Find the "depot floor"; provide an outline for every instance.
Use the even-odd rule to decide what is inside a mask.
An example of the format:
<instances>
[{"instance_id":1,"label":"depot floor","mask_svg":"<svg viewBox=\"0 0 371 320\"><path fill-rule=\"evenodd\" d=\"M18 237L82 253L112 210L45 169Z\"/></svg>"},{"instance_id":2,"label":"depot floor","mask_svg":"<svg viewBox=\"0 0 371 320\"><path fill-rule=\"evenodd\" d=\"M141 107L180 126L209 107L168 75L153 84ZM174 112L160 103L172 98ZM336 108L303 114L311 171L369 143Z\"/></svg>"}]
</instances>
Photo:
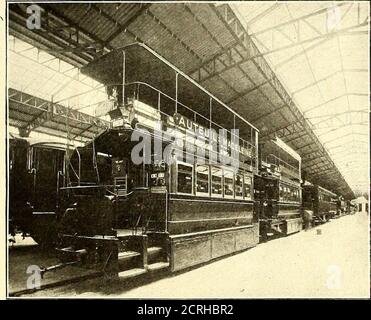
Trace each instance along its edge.
<instances>
[{"instance_id":1,"label":"depot floor","mask_svg":"<svg viewBox=\"0 0 371 320\"><path fill-rule=\"evenodd\" d=\"M77 284L72 284L66 287L40 291L26 297L59 296L70 297L141 298L265 298L269 297L280 298L312 298L366 298L370 296L369 237L369 221L366 213L357 213L333 220L324 225L283 238L264 243L244 252L231 256L183 273L168 276L158 280L133 288L125 288L125 284L108 284L98 280L90 280Z\"/></svg>"}]
</instances>

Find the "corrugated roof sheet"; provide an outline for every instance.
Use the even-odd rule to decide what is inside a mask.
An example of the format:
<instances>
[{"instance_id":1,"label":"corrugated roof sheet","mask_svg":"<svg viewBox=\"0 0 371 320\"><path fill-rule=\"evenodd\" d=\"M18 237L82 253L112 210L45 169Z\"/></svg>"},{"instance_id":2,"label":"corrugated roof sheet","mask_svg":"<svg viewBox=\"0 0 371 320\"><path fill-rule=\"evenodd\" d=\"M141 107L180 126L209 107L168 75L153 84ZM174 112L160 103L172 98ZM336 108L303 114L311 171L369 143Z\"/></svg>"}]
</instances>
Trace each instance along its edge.
<instances>
[{"instance_id":1,"label":"corrugated roof sheet","mask_svg":"<svg viewBox=\"0 0 371 320\"><path fill-rule=\"evenodd\" d=\"M263 53L267 50L274 50L274 45L289 46L292 41L288 39L295 30L294 26L288 26L288 36L271 40L263 31L271 26L284 23L301 16L310 14L313 10L326 8L326 4L290 5L290 14L287 8L279 9L282 4L235 4L238 10L245 8L243 12L234 12L227 4L151 4L144 11L141 4L116 4L110 3L100 4L94 3L89 5L73 4L53 6L56 15L66 16L96 37L105 39L116 30L122 31L109 44L113 49L134 41L142 41L185 72L189 73L207 89L226 102L230 101L231 107L251 121L261 130L261 135L278 134L303 156L303 168L313 173L318 164L324 168L322 176L312 174L311 178L328 188L350 194L350 190L335 168L329 156L313 132L320 137L321 133L313 125L320 125L320 121L305 121L302 113L307 107L300 97L305 91L304 86L310 88L306 93L312 92L313 102L321 103L321 99L311 88L312 80L305 76L311 71L296 70L293 82L284 77L288 71L284 67L285 63L290 64L290 55L302 56L298 46L274 52L270 55L261 56L256 47ZM351 60L343 59L343 69L364 68L363 62L362 48L356 52L347 49L346 45L340 43L343 57L354 56ZM314 50L309 42L302 45L308 52L312 52L318 78L328 76L333 67L321 64L321 50ZM250 41L243 24L238 20L242 14L250 24L249 31L261 33ZM354 105L369 105L358 95L348 95L345 100ZM278 92L276 86L277 81L281 81L279 90L284 90L284 95L291 94L298 106L290 102L290 106ZM337 91L326 90L325 82L316 85L323 86L322 95L329 100ZM357 83L348 82L348 88L358 93ZM280 79L270 79L272 68L276 68L275 73ZM303 66L307 60L297 61L290 65ZM77 53L65 53L70 57L75 55L77 61L81 54ZM338 75L337 84L330 85L341 87L341 75ZM319 32L323 32L322 25L315 25ZM304 33L303 40L309 39L308 33ZM271 67L265 62L268 56ZM310 16L307 21L314 23ZM340 67L337 61L334 66ZM324 146L329 150L329 144ZM335 169L336 175L331 172ZM101 17L97 17L100 11ZM326 51L326 47L321 48Z\"/></svg>"}]
</instances>

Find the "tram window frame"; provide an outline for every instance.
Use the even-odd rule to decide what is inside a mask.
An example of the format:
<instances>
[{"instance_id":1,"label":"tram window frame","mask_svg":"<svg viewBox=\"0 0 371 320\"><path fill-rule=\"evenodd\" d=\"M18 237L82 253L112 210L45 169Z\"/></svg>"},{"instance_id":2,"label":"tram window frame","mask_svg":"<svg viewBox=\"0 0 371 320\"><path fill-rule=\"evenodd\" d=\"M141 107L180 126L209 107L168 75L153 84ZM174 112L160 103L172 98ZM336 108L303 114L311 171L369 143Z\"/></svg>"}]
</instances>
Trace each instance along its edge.
<instances>
[{"instance_id":1,"label":"tram window frame","mask_svg":"<svg viewBox=\"0 0 371 320\"><path fill-rule=\"evenodd\" d=\"M210 174L210 166L205 164L196 164L195 169L195 190L196 196L202 196L206 197L210 196L211 187ZM207 186L208 184L207 191L207 192L198 191L198 176L199 172L196 170L201 167L207 168ZM200 173L202 174L206 174L206 173Z\"/></svg>"},{"instance_id":2,"label":"tram window frame","mask_svg":"<svg viewBox=\"0 0 371 320\"><path fill-rule=\"evenodd\" d=\"M281 182L279 185L279 199L280 201L284 201L284 186Z\"/></svg>"},{"instance_id":3,"label":"tram window frame","mask_svg":"<svg viewBox=\"0 0 371 320\"><path fill-rule=\"evenodd\" d=\"M294 189L291 185L289 188L290 190L290 194L289 192L290 196L290 201L293 202L295 198L294 195Z\"/></svg>"},{"instance_id":4,"label":"tram window frame","mask_svg":"<svg viewBox=\"0 0 371 320\"><path fill-rule=\"evenodd\" d=\"M211 166L210 169L210 179L211 183L210 188L210 193L212 197L223 198L224 194L223 175L223 169L219 167L213 166ZM219 171L221 173L220 178L220 187L221 193L214 193L213 191L214 183L213 178L214 176L218 177L218 178L220 177L216 176L213 170Z\"/></svg>"},{"instance_id":5,"label":"tram window frame","mask_svg":"<svg viewBox=\"0 0 371 320\"><path fill-rule=\"evenodd\" d=\"M300 202L300 197L301 199L300 194L300 189L298 188L296 188L296 201L299 202Z\"/></svg>"},{"instance_id":6,"label":"tram window frame","mask_svg":"<svg viewBox=\"0 0 371 320\"><path fill-rule=\"evenodd\" d=\"M291 192L290 188L287 184L286 186L286 191L287 189L286 194L286 201L289 202L290 202Z\"/></svg>"},{"instance_id":7,"label":"tram window frame","mask_svg":"<svg viewBox=\"0 0 371 320\"><path fill-rule=\"evenodd\" d=\"M253 193L253 180L251 176L245 173L243 179L243 198L246 200L252 200L253 198L252 191ZM250 192L248 193L246 193L245 184L248 179L250 182L249 184L250 188ZM249 195L247 198L247 194Z\"/></svg>"},{"instance_id":8,"label":"tram window frame","mask_svg":"<svg viewBox=\"0 0 371 320\"><path fill-rule=\"evenodd\" d=\"M223 172L223 188L224 198L230 199L234 199L235 192L234 185L234 175L233 171L224 169ZM227 185L230 185L230 183L226 183L226 179L231 179L232 181L232 187L231 189L232 193L233 194L229 195L226 193L226 189ZM228 174L229 175L227 178L226 174ZM231 174L231 177L230 175Z\"/></svg>"},{"instance_id":9,"label":"tram window frame","mask_svg":"<svg viewBox=\"0 0 371 320\"><path fill-rule=\"evenodd\" d=\"M244 176L242 172L239 172L234 175L234 189L235 199L243 199L244 193L243 185L244 183ZM237 195L237 178L240 177L241 185L241 195Z\"/></svg>"},{"instance_id":10,"label":"tram window frame","mask_svg":"<svg viewBox=\"0 0 371 320\"><path fill-rule=\"evenodd\" d=\"M287 192L286 189L287 191L286 185L283 185L283 201L286 202L287 201L287 197L286 194L287 196Z\"/></svg>"},{"instance_id":11,"label":"tram window frame","mask_svg":"<svg viewBox=\"0 0 371 320\"><path fill-rule=\"evenodd\" d=\"M177 194L188 195L194 195L194 166L188 163L178 161L176 165L176 192ZM180 174L179 166L183 166L191 168L191 191L190 193L188 192L179 191L179 172Z\"/></svg>"}]
</instances>

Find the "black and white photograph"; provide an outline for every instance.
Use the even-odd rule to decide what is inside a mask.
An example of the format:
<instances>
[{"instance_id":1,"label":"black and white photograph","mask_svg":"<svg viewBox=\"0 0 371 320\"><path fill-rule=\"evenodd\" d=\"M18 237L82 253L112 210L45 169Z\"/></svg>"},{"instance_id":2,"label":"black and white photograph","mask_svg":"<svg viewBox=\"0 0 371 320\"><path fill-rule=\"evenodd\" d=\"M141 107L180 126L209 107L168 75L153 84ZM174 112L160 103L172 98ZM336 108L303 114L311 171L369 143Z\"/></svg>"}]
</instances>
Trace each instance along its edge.
<instances>
[{"instance_id":1,"label":"black and white photograph","mask_svg":"<svg viewBox=\"0 0 371 320\"><path fill-rule=\"evenodd\" d=\"M223 299L370 299L370 222L369 211L370 163L370 96L369 50L370 4L366 1L6 1L0 18L4 47L1 123L2 163L1 218L4 267L4 298L8 300L55 299L178 299L185 301L184 308L152 307L143 303L135 312L139 315L159 315L163 318L180 315L233 315L233 305L223 304ZM207 299L207 304L186 306L190 299Z\"/></svg>"}]
</instances>

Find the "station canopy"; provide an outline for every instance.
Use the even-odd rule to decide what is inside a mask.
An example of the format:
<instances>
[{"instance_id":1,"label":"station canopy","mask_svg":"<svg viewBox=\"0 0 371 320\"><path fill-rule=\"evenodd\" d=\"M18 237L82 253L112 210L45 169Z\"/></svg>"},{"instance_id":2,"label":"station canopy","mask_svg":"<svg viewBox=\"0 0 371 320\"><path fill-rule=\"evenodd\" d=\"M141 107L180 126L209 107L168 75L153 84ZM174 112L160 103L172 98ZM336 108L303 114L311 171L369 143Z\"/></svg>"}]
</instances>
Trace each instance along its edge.
<instances>
[{"instance_id":1,"label":"station canopy","mask_svg":"<svg viewBox=\"0 0 371 320\"><path fill-rule=\"evenodd\" d=\"M244 23L259 49L280 79L324 146L352 189L366 191L368 187L369 155L368 147L369 141L369 81L370 77L368 68L369 58L368 16L369 4L352 2L347 3L313 2L309 4L297 3L252 3L235 5L234 9Z\"/></svg>"},{"instance_id":2,"label":"station canopy","mask_svg":"<svg viewBox=\"0 0 371 320\"><path fill-rule=\"evenodd\" d=\"M298 3L294 2L174 3L40 3L42 17L40 30L31 30L26 27L27 3L13 3L9 5L9 25L8 50L12 52L8 71L9 87L16 90L12 99L18 98L21 91L74 109L84 114L98 117L96 106L104 92L98 83L80 74L79 69L103 54L134 42L144 43L191 77L258 128L261 140L279 137L300 155L305 179L349 198L354 196L354 191L366 191L368 187L368 94L369 84L368 61L368 27L369 7L367 2L320 2ZM87 138L95 135L102 127L86 123L73 129L75 138L80 133ZM100 91L89 98L71 100L66 98L91 89ZM14 123L17 127L18 116L15 112ZM39 125L35 131L44 127Z\"/></svg>"}]
</instances>

